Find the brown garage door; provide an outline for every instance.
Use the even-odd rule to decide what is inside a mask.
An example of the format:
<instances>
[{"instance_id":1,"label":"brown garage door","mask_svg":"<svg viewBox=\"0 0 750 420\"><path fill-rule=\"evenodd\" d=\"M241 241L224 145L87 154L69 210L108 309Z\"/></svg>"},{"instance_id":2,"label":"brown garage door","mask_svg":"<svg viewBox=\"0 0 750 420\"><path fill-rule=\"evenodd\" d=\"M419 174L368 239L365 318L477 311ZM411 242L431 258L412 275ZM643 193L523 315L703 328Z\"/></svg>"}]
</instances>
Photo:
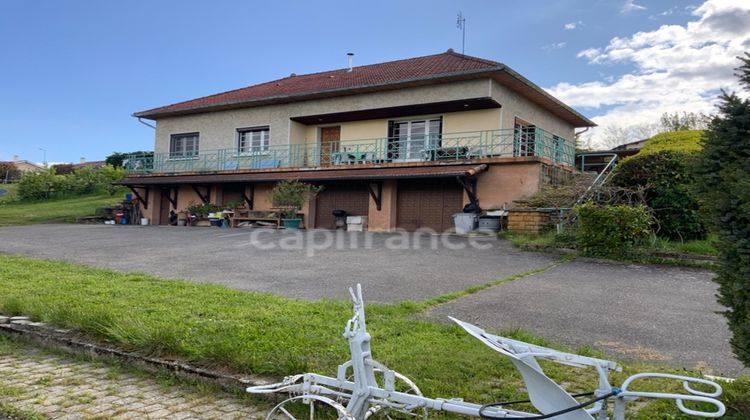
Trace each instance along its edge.
<instances>
[{"instance_id":1,"label":"brown garage door","mask_svg":"<svg viewBox=\"0 0 750 420\"><path fill-rule=\"evenodd\" d=\"M339 209L344 210L350 215L367 216L369 209L369 194L365 183L348 183L344 185L340 184L330 184L324 185L324 189L316 198L316 213L315 228L335 229L335 220L332 214L332 210Z\"/></svg>"},{"instance_id":2,"label":"brown garage door","mask_svg":"<svg viewBox=\"0 0 750 420\"><path fill-rule=\"evenodd\" d=\"M462 211L463 203L463 190L455 179L435 179L433 180L418 180L402 181L398 183L397 204L397 227L409 230L415 230L419 228L429 228L439 232L447 230L453 227L452 214Z\"/></svg>"}]
</instances>

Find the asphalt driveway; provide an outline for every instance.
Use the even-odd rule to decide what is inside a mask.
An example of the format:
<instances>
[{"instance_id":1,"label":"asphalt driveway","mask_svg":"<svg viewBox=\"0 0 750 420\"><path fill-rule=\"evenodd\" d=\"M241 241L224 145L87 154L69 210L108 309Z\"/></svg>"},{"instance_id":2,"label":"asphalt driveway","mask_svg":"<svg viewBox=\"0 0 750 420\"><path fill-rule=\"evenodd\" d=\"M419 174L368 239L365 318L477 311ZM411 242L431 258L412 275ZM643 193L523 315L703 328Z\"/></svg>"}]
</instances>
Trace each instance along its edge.
<instances>
[{"instance_id":1,"label":"asphalt driveway","mask_svg":"<svg viewBox=\"0 0 750 420\"><path fill-rule=\"evenodd\" d=\"M450 237L450 243L442 243L438 237L423 235L419 237L382 234L363 235L354 231L331 237L329 231L301 231L300 236L273 230L198 228L153 226L66 225L65 224L0 228L0 253L21 254L42 258L57 259L116 270L144 272L168 278L180 278L202 282L222 284L236 289L272 292L288 297L309 299L348 298L348 287L361 282L368 302L390 302L425 299L548 265L556 258L542 254L519 252L506 241L476 239L477 249L466 238ZM437 247L430 246L437 240Z\"/></svg>"},{"instance_id":2,"label":"asphalt driveway","mask_svg":"<svg viewBox=\"0 0 750 420\"><path fill-rule=\"evenodd\" d=\"M549 266L557 258L544 254L518 251L505 240L401 236L390 234L349 233L331 237L329 232L311 231L295 235L276 231L235 229L84 225L38 225L32 226L0 228L0 252L63 260L123 271L141 271L164 277L222 284L236 289L272 292L289 297L307 299L348 298L347 287L362 282L367 302L396 302L406 300L421 300ZM576 347L589 346L617 358L661 362L719 375L734 376L744 371L732 355L728 343L729 334L715 299L716 288L709 271L663 267L603 263L578 259L435 307L427 316L443 322L448 314L494 331L521 328L560 344Z\"/></svg>"}]
</instances>

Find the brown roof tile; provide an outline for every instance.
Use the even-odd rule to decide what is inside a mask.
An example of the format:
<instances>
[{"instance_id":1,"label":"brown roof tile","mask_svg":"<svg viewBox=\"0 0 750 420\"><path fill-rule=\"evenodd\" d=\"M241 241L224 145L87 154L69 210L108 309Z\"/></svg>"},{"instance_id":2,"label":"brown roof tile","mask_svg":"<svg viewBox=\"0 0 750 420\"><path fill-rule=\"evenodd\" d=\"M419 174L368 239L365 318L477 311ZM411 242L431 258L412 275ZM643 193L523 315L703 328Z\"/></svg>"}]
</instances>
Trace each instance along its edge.
<instances>
[{"instance_id":1,"label":"brown roof tile","mask_svg":"<svg viewBox=\"0 0 750 420\"><path fill-rule=\"evenodd\" d=\"M460 54L449 50L444 53L376 64L354 67L352 71L341 69L310 74L292 76L239 89L156 108L134 114L140 117L148 117L224 105L244 103L273 98L279 98L378 86L410 81L482 71L499 70L505 66L501 63Z\"/></svg>"}]
</instances>

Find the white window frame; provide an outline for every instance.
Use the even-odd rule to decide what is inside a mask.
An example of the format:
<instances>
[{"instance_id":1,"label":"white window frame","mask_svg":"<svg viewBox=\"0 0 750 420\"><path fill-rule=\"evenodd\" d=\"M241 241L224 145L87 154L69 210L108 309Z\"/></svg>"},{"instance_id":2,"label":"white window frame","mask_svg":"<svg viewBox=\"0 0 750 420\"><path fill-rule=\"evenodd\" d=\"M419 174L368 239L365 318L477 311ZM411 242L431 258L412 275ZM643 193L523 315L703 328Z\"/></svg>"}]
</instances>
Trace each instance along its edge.
<instances>
[{"instance_id":1,"label":"white window frame","mask_svg":"<svg viewBox=\"0 0 750 420\"><path fill-rule=\"evenodd\" d=\"M185 133L171 134L169 147L168 158L170 160L183 160L198 159L200 147L199 148L200 140L199 132L193 132L191 133ZM185 142L189 139L194 139L192 150L188 151ZM179 141L180 146L178 148L177 145ZM179 148L179 152L175 150Z\"/></svg>"},{"instance_id":2,"label":"white window frame","mask_svg":"<svg viewBox=\"0 0 750 420\"><path fill-rule=\"evenodd\" d=\"M236 156L246 156L267 155L270 151L270 141L271 137L270 130L270 126L260 126L254 127L237 129L236 144ZM259 146L253 146L254 139L251 137L256 133L260 133Z\"/></svg>"},{"instance_id":3,"label":"white window frame","mask_svg":"<svg viewBox=\"0 0 750 420\"><path fill-rule=\"evenodd\" d=\"M399 158L393 160L400 161L418 161L425 160L424 152L430 147L434 147L437 145L427 143L433 142L442 135L442 129L443 125L442 116L431 116L429 117L420 117L397 120L393 120L394 129L397 124L407 123L407 132L405 137L402 137L400 131L398 136L394 135L393 138L399 142ZM418 140L412 138L412 124L421 122L425 123L425 132L416 136L423 137ZM413 142L422 142L422 149L418 152L418 156L412 156L411 151ZM439 121L439 133L430 133L430 123L433 121ZM405 139L405 143L401 144L402 138Z\"/></svg>"},{"instance_id":4,"label":"white window frame","mask_svg":"<svg viewBox=\"0 0 750 420\"><path fill-rule=\"evenodd\" d=\"M514 120L514 141L513 156L519 157L536 156L536 131L539 127L529 121L516 116Z\"/></svg>"}]
</instances>

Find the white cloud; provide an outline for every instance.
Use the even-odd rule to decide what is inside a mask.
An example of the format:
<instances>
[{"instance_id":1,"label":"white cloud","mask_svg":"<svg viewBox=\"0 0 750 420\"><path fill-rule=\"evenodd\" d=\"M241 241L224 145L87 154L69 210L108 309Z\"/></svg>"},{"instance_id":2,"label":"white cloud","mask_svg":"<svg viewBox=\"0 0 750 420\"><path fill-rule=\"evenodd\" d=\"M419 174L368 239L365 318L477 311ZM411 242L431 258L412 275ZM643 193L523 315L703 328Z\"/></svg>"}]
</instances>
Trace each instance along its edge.
<instances>
[{"instance_id":1,"label":"white cloud","mask_svg":"<svg viewBox=\"0 0 750 420\"><path fill-rule=\"evenodd\" d=\"M713 112L719 89L736 90L740 89L733 70L740 64L736 58L750 48L750 2L741 3L731 0L708 0L693 11L694 19L685 25L664 25L653 31L639 32L628 37L611 39L607 47L591 48L579 52L576 57L585 59L592 64L621 64L634 65L637 70L610 80L598 80L578 84L560 83L550 89L552 94L574 107L587 107L604 109L592 119L601 126L627 126L654 122L665 112L691 111L708 113ZM590 132L596 144L598 129Z\"/></svg>"},{"instance_id":2,"label":"white cloud","mask_svg":"<svg viewBox=\"0 0 750 420\"><path fill-rule=\"evenodd\" d=\"M564 25L564 29L568 30L572 30L576 28L577 24L576 22L570 22L572 23L567 23Z\"/></svg>"},{"instance_id":3,"label":"white cloud","mask_svg":"<svg viewBox=\"0 0 750 420\"><path fill-rule=\"evenodd\" d=\"M546 45L541 47L541 49L547 52L565 47L568 44L565 42L560 42L558 43L554 43Z\"/></svg>"},{"instance_id":4,"label":"white cloud","mask_svg":"<svg viewBox=\"0 0 750 420\"><path fill-rule=\"evenodd\" d=\"M646 10L646 7L639 5L634 2L634 0L626 0L620 11L622 13L626 13L643 10Z\"/></svg>"}]
</instances>

